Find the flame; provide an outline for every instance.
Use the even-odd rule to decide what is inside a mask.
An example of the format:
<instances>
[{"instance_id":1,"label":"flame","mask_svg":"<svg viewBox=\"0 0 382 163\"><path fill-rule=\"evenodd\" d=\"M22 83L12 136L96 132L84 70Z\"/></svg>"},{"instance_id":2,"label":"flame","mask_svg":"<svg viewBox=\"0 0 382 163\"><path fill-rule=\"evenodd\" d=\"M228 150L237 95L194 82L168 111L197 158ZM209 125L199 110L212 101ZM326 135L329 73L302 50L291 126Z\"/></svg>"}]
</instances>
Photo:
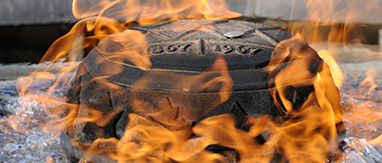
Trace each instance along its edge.
<instances>
[{"instance_id":1,"label":"flame","mask_svg":"<svg viewBox=\"0 0 382 163\"><path fill-rule=\"evenodd\" d=\"M309 41L313 42L321 40L327 41L325 49L318 52L320 56L329 64L337 87L344 90L346 104L342 105L344 114L343 118L350 136L366 140L370 145L380 147L382 134L375 129L380 128L381 117L380 104L371 97L376 96L380 96L380 91L375 81L378 76L375 68L371 67L365 73L367 77L361 77L364 75L355 75L354 72L345 72L348 70L344 70L344 75L331 56L337 58L341 55L350 58L352 51L356 50L355 54L359 56L370 54L369 58L379 57L382 55L381 51L373 50L362 44L361 40L363 36L354 36L357 26L362 23L366 24L381 20L374 14L368 14L364 11L379 11L376 6L381 6L381 1L369 1L366 3L359 1L333 1L309 0L307 4L307 9L309 18L315 25L310 28L303 29L298 27L293 28L297 33L301 33ZM350 89L349 87L341 88L346 80L353 82L359 80L363 81L358 83L356 89ZM331 27L326 39L322 39L322 26ZM337 42L342 43L341 47L345 50L346 54L338 54L338 45L332 43ZM309 34L308 31L314 31ZM353 79L352 76L358 76ZM361 10L363 8L368 10ZM365 57L366 61L369 59Z\"/></svg>"},{"instance_id":2,"label":"flame","mask_svg":"<svg viewBox=\"0 0 382 163\"><path fill-rule=\"evenodd\" d=\"M368 76L360 83L360 87L363 88L368 88L368 90L366 94L366 95L370 95L371 91L373 91L376 87L377 89L377 85L374 81L375 71L373 69L369 69L371 70L368 70L366 74Z\"/></svg>"},{"instance_id":3,"label":"flame","mask_svg":"<svg viewBox=\"0 0 382 163\"><path fill-rule=\"evenodd\" d=\"M210 19L227 18L233 18L241 15L231 11L223 0L206 1L207 0L189 1L150 1L128 0L102 0L94 1L92 5L80 0L75 0L73 3L73 13L76 18L81 19L78 23L74 25L70 32L54 42L41 60L41 66L34 71L31 75L25 77L19 78L17 82L19 94L22 100L34 96L32 98L42 102L48 102L59 103L66 105L62 99L57 99L50 94L57 88L68 86L73 80L75 76L67 75L76 71L78 65L77 61L81 60L90 50L95 48L100 41L108 37L114 43L122 43L125 48L111 54L106 51L111 49L104 49L98 47L109 47L106 45L97 47L99 52L107 56L111 56L111 60L115 62L120 62L127 60L144 71L151 67L150 58L144 53L146 41L141 33L133 30L123 30L128 26L139 24L146 24L166 20L171 20L183 18L206 18ZM46 95L41 96L29 91L35 86L42 84L50 84L49 89L41 91ZM120 66L107 66L102 69L106 75L113 75L122 71ZM120 34L109 37L112 33L120 32ZM130 47L137 47L138 45L142 48L127 48ZM21 119L13 121L16 124ZM50 115L54 117L59 115Z\"/></svg>"},{"instance_id":4,"label":"flame","mask_svg":"<svg viewBox=\"0 0 382 163\"><path fill-rule=\"evenodd\" d=\"M344 98L341 106L334 106L342 109L333 108L335 114L324 114L328 118L334 118L334 122L338 123L341 118L346 126L346 136L363 139L372 146L380 147L382 134L379 130L381 120L380 101L373 101L374 97L380 96L380 91L375 81L378 75L372 67L368 70L364 72L360 71L357 73L366 73L366 78L361 75L338 66L337 62L341 62L341 59L354 57L357 62L362 62L361 59L372 60L381 56L381 51L370 49L369 45L362 44L365 38L356 33L359 26L363 24L373 23L379 20L375 14L368 14L364 11L374 11L379 12L376 6L381 6L381 1L369 1L366 3L359 1L342 1L308 0L306 3L306 10L309 17L307 22L290 22L288 28L302 37L308 42L313 43L321 42L322 46L318 52L321 58L328 64L336 86L341 90L341 94ZM353 156L344 154L345 156L337 159L346 162L347 158ZM354 85L353 81L362 81L352 88L348 85ZM365 156L359 156L367 162ZM367 57L356 57L366 55L371 54ZM363 149L356 149L363 153ZM353 142L348 142L350 147ZM321 77L324 81L328 79ZM340 131L344 129L336 128ZM342 51L337 50L342 49Z\"/></svg>"},{"instance_id":5,"label":"flame","mask_svg":"<svg viewBox=\"0 0 382 163\"><path fill-rule=\"evenodd\" d=\"M126 22L136 21L143 24L164 20L175 20L181 18L198 18L202 17L207 18L231 18L239 16L239 14L228 10L228 7L224 0L215 0L211 1L207 0L183 1L177 1L173 0L163 1L147 0L149 1L125 0L103 0L96 2L93 6L86 3L82 5L80 0L75 0L73 3L73 13L75 17L80 19L98 15L102 17L112 18Z\"/></svg>"},{"instance_id":6,"label":"flame","mask_svg":"<svg viewBox=\"0 0 382 163\"><path fill-rule=\"evenodd\" d=\"M343 73L333 57L328 51L324 50L320 50L318 53L321 58L330 66L331 73L335 84L338 88L340 88L344 80L344 76Z\"/></svg>"},{"instance_id":7,"label":"flame","mask_svg":"<svg viewBox=\"0 0 382 163\"><path fill-rule=\"evenodd\" d=\"M130 104L135 112L142 115L151 115L153 114L159 118L153 118L162 122L165 118L162 116L169 116L169 114L177 113L176 117L180 116L192 121L196 121L202 116L207 113L220 104L228 100L233 82L228 72L224 59L218 58L215 63L211 68L206 70L201 74L194 76L182 75L171 72L149 72L135 83L132 88L149 88L153 87L152 84L155 83L159 85L164 85L157 88L152 88L155 89L167 90L171 92L181 90L189 93L185 94L157 94L153 92L148 95L142 91L136 90L132 91L133 102ZM209 97L205 97L204 101L197 101L202 104L195 104L196 101L190 100L199 97L189 94L191 93L200 92L206 92L213 92L215 91L220 92L215 96L211 94ZM170 108L174 105L181 109L175 112L169 110L159 109L152 105L157 104L160 106L166 106L166 103L170 104ZM168 97L166 99L155 99L159 95ZM163 80L163 77L165 77L171 80ZM157 116L156 110L160 110ZM146 100L149 95L150 100ZM168 101L170 98L172 101Z\"/></svg>"},{"instance_id":8,"label":"flame","mask_svg":"<svg viewBox=\"0 0 382 163\"><path fill-rule=\"evenodd\" d=\"M239 17L239 14L228 10L227 4L222 0L200 0L188 1L166 0L159 1L149 0L145 1L133 0L97 0L91 5L79 0L73 0L73 15L80 20L69 33L54 42L41 60L43 64L29 76L17 79L18 90L22 106L20 110L6 119L11 128L19 132L33 132L20 123L27 124L36 123L36 117L24 117L25 113L31 112L27 104L36 100L43 109L37 120L41 127L35 129L41 132L53 132L57 135L62 131L79 134L68 127L80 128L89 123L103 127L122 111L117 106L106 113L91 107L84 108L55 95L55 90L70 86L75 78L84 75L85 71L78 71L77 76L71 75L77 70L83 69L78 63L91 49L105 57L94 60L95 64L101 65L98 71L101 75L89 81L99 84L94 92L105 92L105 87L117 90L115 96L126 96L121 87L132 87L130 105L135 113L130 113L122 138L101 137L89 143L83 143L77 138L71 140L72 144L84 151L83 161L90 160L100 155L112 160L123 162L269 162L313 162L338 161L339 134L345 130L344 123L349 126L360 123L364 126L365 138L371 145L381 146L382 135L372 132L376 122L381 122L381 112L375 107L370 107L371 100L360 104L351 103L351 109L345 109L339 105L340 99L338 88L342 89L346 77L335 60L335 49L327 42L327 48L316 53L304 40L310 43L322 40L329 42L340 42L346 45L349 39L348 32L354 28L349 22L365 17L357 7L358 1L351 1L348 8L337 10L340 1L309 0L305 2L312 26L290 23L289 29L296 34L292 38L282 41L276 46L267 69L274 77L269 84L271 94L283 117L279 119L270 116L246 117L247 130L236 128L235 118L229 114L213 116L199 121L205 114L230 98L233 82L228 72L228 68L223 58L217 58L212 66L195 75L183 74L176 72L163 71L153 68L146 50L147 41L141 32L125 28L131 26L184 18L203 18L210 19ZM146 72L144 76L131 85L108 82L107 78L122 72L124 67L119 64L107 64L129 62L129 66ZM374 81L373 72L369 71L366 78L359 86L365 95L370 95L378 88ZM290 88L296 92L299 87L307 87L307 98L297 105L295 99L289 99ZM196 105L193 100L195 93L213 93ZM223 153L216 153L206 150L215 146L227 148ZM322 38L322 26L333 27L326 38ZM158 89L170 92L183 92L178 94L166 95L166 98L160 98L162 94ZM345 24L339 28L335 24L343 17L347 18ZM149 88L155 92L148 95L138 88ZM46 89L36 90L32 89L37 85L49 85ZM176 32L185 30L189 27L180 27L172 30ZM378 15L371 15L366 19L377 19ZM368 3L367 8L376 8L374 4ZM359 39L355 38L350 40L359 44ZM52 162L52 158L47 158L46 162Z\"/></svg>"},{"instance_id":9,"label":"flame","mask_svg":"<svg viewBox=\"0 0 382 163\"><path fill-rule=\"evenodd\" d=\"M380 96L380 92L377 92L377 85L374 80L375 70L371 69L366 73L367 76L359 84L358 89L349 93L350 97L349 96L351 102L348 106L346 112L347 116L344 117L349 125L349 131L354 134L351 136L353 136L365 139L369 144L374 146L381 147L381 136L382 134L376 131L377 128L380 128L379 124L381 120L381 116L382 114L379 106L378 101L368 100L366 99L373 99L369 97ZM351 126L360 126L360 130L356 127Z\"/></svg>"},{"instance_id":10,"label":"flame","mask_svg":"<svg viewBox=\"0 0 382 163\"><path fill-rule=\"evenodd\" d=\"M282 100L277 104L280 110L290 118L284 122L281 126L273 126L272 136L278 137L277 142L277 149L285 152L286 159L291 162L323 162L327 159L330 152L335 152L337 147L337 142L338 132L344 129L341 127L342 119L342 111L339 105L340 98L338 91L333 82L329 66L320 61L317 53L312 49L302 40L300 35L297 35L292 38L281 42L277 45L272 56L273 58L269 64L269 69L271 73L278 72L274 78L274 85L278 88L271 93L277 103L278 97ZM289 99L286 93L290 87L296 88L301 87L308 86L313 85L315 90L310 93L308 97L301 106L296 106L293 99ZM278 71L279 69L282 62L291 62L286 66Z\"/></svg>"}]
</instances>

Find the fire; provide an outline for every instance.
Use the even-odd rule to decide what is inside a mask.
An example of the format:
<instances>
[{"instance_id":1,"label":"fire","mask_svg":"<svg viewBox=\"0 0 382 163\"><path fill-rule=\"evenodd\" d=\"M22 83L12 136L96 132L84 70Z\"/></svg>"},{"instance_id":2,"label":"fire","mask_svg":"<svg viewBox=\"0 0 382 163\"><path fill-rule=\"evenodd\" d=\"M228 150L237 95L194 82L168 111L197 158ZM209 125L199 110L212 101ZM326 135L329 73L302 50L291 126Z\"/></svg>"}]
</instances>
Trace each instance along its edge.
<instances>
[{"instance_id":1,"label":"fire","mask_svg":"<svg viewBox=\"0 0 382 163\"><path fill-rule=\"evenodd\" d=\"M333 48L329 43L328 48L315 52L307 43L322 40L320 26L330 26L344 16L347 22L360 17L359 10L355 8L336 10L337 2L332 1L310 0L306 2L308 14L314 26L303 28L298 24L289 28L296 35L277 44L267 66L267 73L274 76L269 83L270 92L281 115L277 118L267 115L246 117L242 128L237 127L235 117L229 113L205 118L203 116L228 100L232 93L233 81L230 75L226 61L221 57L217 57L214 64L200 72L172 72L153 67L147 47L147 40L140 31L125 29L137 25L145 25L166 20L176 20L186 18L227 19L239 17L240 14L230 11L224 0L202 0L186 1L164 0L160 1L118 0L99 0L90 5L79 0L73 0L73 15L80 20L70 32L53 43L41 61L44 65L28 76L17 80L20 103L28 103L28 100L36 100L43 107L42 116L50 120L35 117L27 118L23 117L24 112L28 112L27 108L23 108L15 114L6 119L11 128L19 132L31 132L20 124L21 119L26 124L39 123L41 127L36 129L41 132L52 132L57 136L63 131L74 135L71 144L83 152L82 161L90 160L100 157L106 161L114 160L120 162L235 162L320 162L341 160L342 151L338 150L345 127L360 123L365 126L365 138L372 146L381 146L382 134L373 132L376 123L381 121L381 112L375 107L370 107L371 100L360 104L350 103L351 108L338 105L341 99L339 91L346 80L346 76L334 59ZM94 94L89 93L87 109L78 105L78 99L66 99L55 95L55 90L70 86L75 79L85 74L86 67L78 63L91 49L103 56L94 60L94 64L101 65L97 73L102 74L89 81L90 85L80 85L84 87L94 87L93 91L102 94L101 103L107 102L107 98L128 96L133 99L124 105L130 105L134 113L128 113L128 121L124 130L112 136L105 133L108 123L120 115L123 109L114 104L115 108L107 108L110 112L104 112L92 107ZM140 79L131 84L109 82L107 78L124 72L125 67L137 69L146 73ZM93 123L101 130L93 142L82 142L83 137L88 136L74 130ZM347 33L352 27L345 23L344 27L330 32L326 41L341 42L347 41ZM369 95L377 91L373 71L369 71L366 78L359 86L360 90L367 90L361 93ZM147 95L140 88L182 93L164 96L160 91ZM197 98L194 93L211 93L197 104L191 100ZM299 87L304 87L307 99L298 99ZM50 86L42 90L34 91L33 86L43 84ZM173 32L181 32L192 28L186 26L173 29ZM223 148L221 154L207 149L211 148ZM135 88L128 93L121 91L123 87ZM290 90L293 90L293 99L289 98ZM350 7L359 3L353 0ZM83 69L77 74L73 76L74 71ZM369 8L376 8L370 3ZM376 19L373 14L369 19ZM49 157L46 162L51 162Z\"/></svg>"},{"instance_id":2,"label":"fire","mask_svg":"<svg viewBox=\"0 0 382 163\"><path fill-rule=\"evenodd\" d=\"M342 121L342 112L341 108L338 104L340 99L337 89L332 82L332 79L329 67L325 64L321 65L319 60L311 59L318 55L303 46L308 46L298 35L293 38L280 43L276 47L272 57L276 57L269 63L271 72L276 70L278 64L284 60L295 61L288 65L275 75L274 83L278 89L271 93L275 99L279 96L282 104L278 104L279 107L290 119L286 121L280 126L275 126L276 130L273 134L279 136L277 140L281 142L277 148L283 151L289 151L286 155L287 160L294 162L323 162L327 159L329 152L335 152L337 147L337 142L338 132L343 130ZM314 85L314 90L300 107L293 104L291 100L286 97L285 93L288 85L295 87ZM311 69L320 69L316 74ZM296 72L302 72L300 76L296 75ZM308 57L302 57L302 56L311 55ZM312 80L308 79L315 78Z\"/></svg>"},{"instance_id":3,"label":"fire","mask_svg":"<svg viewBox=\"0 0 382 163\"><path fill-rule=\"evenodd\" d=\"M347 122L351 125L357 126L363 126L359 133L355 132L354 135L356 137L360 137L366 139L371 145L381 147L381 134L375 131L375 129L380 127L378 123L380 122L381 118L381 112L377 101L367 100L362 100L361 96L366 97L374 96L376 91L377 86L374 80L374 73L373 68L367 72L367 76L362 81L359 85L359 89L350 93L352 102L347 108L346 112L347 116L343 118L345 118ZM357 128L350 128L349 130L353 132ZM356 102L359 100L361 102ZM378 97L378 92L377 95Z\"/></svg>"},{"instance_id":4,"label":"fire","mask_svg":"<svg viewBox=\"0 0 382 163\"><path fill-rule=\"evenodd\" d=\"M195 121L205 114L209 112L217 106L224 102L229 98L233 82L228 72L224 59L218 58L211 68L198 75L193 76L181 75L171 72L150 72L137 81L133 86L133 88L152 88L151 83L159 83L165 87L165 90L178 90L180 89L186 92L201 92L204 90L211 92L217 89L219 93L216 95L212 95L209 97L205 97L205 101L198 101L204 105L196 104L190 99L197 98L193 95L187 94L162 95L168 97L163 99L158 99L154 97L159 95L152 93L152 97L147 100L144 92L137 90L132 90L132 97L133 99L131 105L135 112L142 115L153 115L151 116L154 120L170 126L177 117L182 117L191 121ZM165 106L169 104L170 109L162 108L164 109L159 108L160 112L157 112L158 109L151 103L158 104L161 106ZM172 79L167 81L163 81L163 76ZM178 106L176 113L172 105ZM174 114L170 120L165 120L172 114ZM173 99L173 101L169 101L169 99ZM160 87L155 89L162 88Z\"/></svg>"},{"instance_id":5,"label":"fire","mask_svg":"<svg viewBox=\"0 0 382 163\"><path fill-rule=\"evenodd\" d=\"M367 77L368 78L366 78L360 83L360 87L363 88L367 88L368 90L366 94L369 95L371 92L372 91L376 88L377 88L377 84L374 82L374 78L375 74L373 69L371 69L366 73Z\"/></svg>"},{"instance_id":6,"label":"fire","mask_svg":"<svg viewBox=\"0 0 382 163\"><path fill-rule=\"evenodd\" d=\"M340 88L344 80L344 76L343 73L333 57L329 52L325 50L322 50L318 52L319 56L330 66L331 73L333 77L334 82L337 87Z\"/></svg>"}]
</instances>

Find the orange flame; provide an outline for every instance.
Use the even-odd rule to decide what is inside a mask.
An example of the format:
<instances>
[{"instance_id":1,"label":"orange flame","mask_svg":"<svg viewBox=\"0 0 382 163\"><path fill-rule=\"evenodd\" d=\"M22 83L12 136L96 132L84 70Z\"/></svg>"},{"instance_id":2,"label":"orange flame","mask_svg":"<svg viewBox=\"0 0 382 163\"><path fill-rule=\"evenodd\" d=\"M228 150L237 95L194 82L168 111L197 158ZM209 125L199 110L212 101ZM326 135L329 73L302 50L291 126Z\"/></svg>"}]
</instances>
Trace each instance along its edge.
<instances>
[{"instance_id":1,"label":"orange flame","mask_svg":"<svg viewBox=\"0 0 382 163\"><path fill-rule=\"evenodd\" d=\"M344 131L343 120L348 124L362 123L368 125L364 132L371 133L372 124L381 120L381 112L374 108L367 107L370 102L352 106L352 110L346 110L345 115L339 103L340 99L338 90L345 80L340 68L333 57L332 47L316 52L306 44L303 38L309 42L314 42L322 39L320 26L334 26L332 22L337 22L339 16L351 21L355 18L360 18L359 9L352 7L350 9L336 10L339 4L333 1L309 0L306 4L314 26L305 28L293 25L290 29L297 35L279 43L272 54L272 59L268 66L269 73L275 75L269 86L273 88L271 94L281 113L285 115L282 119L266 116L245 118L248 130L236 129L234 117L227 114L209 117L193 124L214 108L223 103L230 97L233 83L224 59L218 58L211 67L197 75L186 75L175 72L162 71L152 68L152 64L146 50L147 42L142 33L124 28L139 24L147 24L160 21L184 18L233 18L241 15L229 10L224 0L203 0L185 1L167 0L159 1L149 0L145 1L133 0L99 0L90 5L79 0L73 0L73 13L75 17L82 20L75 25L70 32L53 43L41 61L46 63L29 76L18 79L17 83L20 96L22 100L36 100L43 106L44 112L51 120L47 122L40 119L41 131L58 133L63 130L70 130L67 126L83 127L88 121L103 127L117 115L121 108L112 108L110 112L105 113L93 108L83 108L75 104L66 103L64 99L54 96L54 90L71 84L75 77L68 75L78 69L78 63L67 63L81 60L92 49L102 55L94 64L105 65L100 67L99 72L104 75L96 77L91 81L103 86L93 89L105 93L104 87L121 90L121 86L156 89L183 92L178 94L168 95L164 98L159 98L160 93L149 95L150 99L142 98L142 92L137 89L131 91L132 99L129 104L135 113L129 114L129 121L121 138L99 138L92 142L82 144L76 139L71 140L72 144L85 151L84 160L90 160L98 154L112 160L140 162L229 162L272 162L275 158L280 162L323 162L329 159L336 160L337 149L339 133ZM147 73L132 85L108 82L105 78L121 73L124 68L120 65L126 61L130 62L131 66ZM339 42L349 40L347 34L353 27L347 23L342 27L333 29L325 40ZM33 119L26 119L21 116L29 110L23 110L6 119L13 129L20 132L29 132L18 125L22 119L26 123L34 123ZM289 98L287 90L310 86L307 97L297 106L294 99ZM372 72L367 72L368 77L359 86L367 88L367 94L371 94L377 86L374 82ZM219 92L196 104L191 100L194 92L201 93ZM210 152L205 149L215 145L231 149L222 154ZM380 145L382 138L381 134L372 134L367 140L372 145ZM42 83L50 83L49 87L40 94L32 91L33 86ZM123 96L125 92L117 91L115 96ZM154 101L159 107L151 105L147 100ZM187 30L185 26L173 31ZM371 15L370 19L379 18L375 15ZM352 1L351 6L360 2ZM368 8L376 8L371 3ZM106 64L106 61L119 64ZM46 162L52 162L49 157ZM359 42L355 38L352 42ZM152 82L159 85L152 86ZM322 62L319 56L327 63ZM163 77L169 80L163 81Z\"/></svg>"},{"instance_id":2,"label":"orange flame","mask_svg":"<svg viewBox=\"0 0 382 163\"><path fill-rule=\"evenodd\" d=\"M176 117L183 117L191 121L196 121L204 115L220 104L228 100L232 88L233 82L228 72L224 59L218 58L210 69L205 70L204 72L196 76L182 75L171 72L157 72L155 71L149 72L135 83L131 88L144 88L159 89L174 92L181 91L187 93L171 94L159 94L159 95L168 97L166 99L157 99L158 93L151 92L149 96L140 91L132 91L133 102L130 104L135 112L142 115L153 115L158 116L158 118L152 117L157 121L165 123L172 123L171 121L167 122L163 122L166 118L162 116L168 117L170 114L177 113ZM194 98L198 98L197 95L192 95L192 93L197 93L199 92L220 92L215 96L211 94L202 101L197 101L202 104L195 104ZM170 110L159 109L161 110L159 114L155 115L158 109L152 105L152 103L157 104L160 106L166 106L166 103L170 103L170 109L172 104L180 109L175 112ZM156 88L151 88L152 83L163 86ZM148 101L146 96L152 97ZM163 76L168 79L163 80ZM140 97L142 93L144 98ZM171 98L171 102L167 101Z\"/></svg>"},{"instance_id":3,"label":"orange flame","mask_svg":"<svg viewBox=\"0 0 382 163\"><path fill-rule=\"evenodd\" d=\"M277 149L283 151L287 160L291 162L323 162L327 159L330 152L335 152L337 148L337 133L342 130L342 111L339 105L340 98L338 91L333 82L329 67L321 62L317 53L304 42L299 35L281 42L277 45L272 56L273 58L269 64L269 69L271 73L278 71L274 79L274 83L277 89L271 93L277 103L277 97L281 98L281 103L277 104L281 111L285 110L285 114L290 118L280 126L273 126L272 135L279 138L274 140L277 145ZM300 107L293 104L294 99L288 99L286 94L288 87L297 88L312 85L313 84L314 90ZM280 70L278 70L283 62L291 62Z\"/></svg>"},{"instance_id":4,"label":"orange flame","mask_svg":"<svg viewBox=\"0 0 382 163\"><path fill-rule=\"evenodd\" d=\"M319 56L330 66L330 70L333 77L334 82L337 87L340 88L344 80L344 76L340 68L333 57L329 52L325 50L322 50L318 52Z\"/></svg>"},{"instance_id":5,"label":"orange flame","mask_svg":"<svg viewBox=\"0 0 382 163\"><path fill-rule=\"evenodd\" d=\"M381 140L382 134L377 131L376 129L380 128L380 124L382 113L380 110L379 102L373 100L370 97L380 96L380 92L377 92L377 85L374 80L375 70L371 69L367 72L367 77L360 83L358 89L349 93L351 97L350 101L353 103L348 104L346 108L346 116L344 117L349 126L349 131L354 134L351 136L359 137L365 139L369 144L374 146L381 147ZM359 127L352 127L354 126L361 126Z\"/></svg>"},{"instance_id":6,"label":"orange flame","mask_svg":"<svg viewBox=\"0 0 382 163\"><path fill-rule=\"evenodd\" d=\"M373 70L371 68L368 72L367 70L366 76L367 74L367 78L363 80L360 84L361 89L362 88L364 87L368 88L367 95L370 95L371 91L373 91L377 86L377 85L374 81L374 77L375 75Z\"/></svg>"}]
</instances>

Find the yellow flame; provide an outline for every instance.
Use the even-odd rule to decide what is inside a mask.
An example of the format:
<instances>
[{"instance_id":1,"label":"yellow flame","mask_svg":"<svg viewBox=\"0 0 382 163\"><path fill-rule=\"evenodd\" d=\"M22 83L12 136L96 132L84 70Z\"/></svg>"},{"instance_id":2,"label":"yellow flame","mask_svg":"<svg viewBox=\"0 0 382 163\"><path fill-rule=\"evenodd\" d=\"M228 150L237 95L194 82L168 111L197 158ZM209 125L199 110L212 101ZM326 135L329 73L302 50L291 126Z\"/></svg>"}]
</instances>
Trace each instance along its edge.
<instances>
[{"instance_id":1,"label":"yellow flame","mask_svg":"<svg viewBox=\"0 0 382 163\"><path fill-rule=\"evenodd\" d=\"M344 76L339 66L331 54L326 50L321 50L319 51L318 52L319 56L330 66L330 70L335 84L338 88L340 88L344 80Z\"/></svg>"},{"instance_id":2,"label":"yellow flame","mask_svg":"<svg viewBox=\"0 0 382 163\"><path fill-rule=\"evenodd\" d=\"M152 68L150 57L143 47L148 46L141 32L124 29L130 26L183 18L233 18L241 15L229 10L224 0L199 0L189 1L167 0L158 1L150 0L145 1L135 0L97 0L91 5L80 0L73 0L73 15L80 20L70 32L53 43L40 62L48 61L53 62L38 69L28 77L18 79L17 84L21 99L33 98L45 104L44 112L54 120L40 124L45 132L67 130L69 126L81 125L90 121L100 126L104 126L120 111L118 107L107 114L92 108L84 108L78 109L79 105L66 103L50 94L57 88L70 85L74 78L66 76L77 69L77 63L56 65L64 60L76 62L83 58L91 48L106 57L105 61L101 59L96 60L96 64L101 64L106 61L121 62L128 61L141 70L147 71L147 75L135 83L132 87L147 87L152 82L162 82L158 76L170 78L168 90L185 88L192 93L219 89L216 96L204 99L205 105L198 108L189 100L192 95L175 95L164 99L152 98L160 107L152 106L136 92L132 91L133 100L130 104L136 113L130 114L123 138L99 138L90 144L82 144L73 139L71 143L85 151L84 159L90 159L95 155L102 155L118 161L157 162L211 162L232 160L239 158L241 162L271 162L276 154L281 154L281 162L324 162L330 152L336 152L338 132L344 130L342 124L343 118L350 124L360 122L371 125L365 131L373 127L372 123L380 121L382 114L374 108L367 107L370 101L354 106L352 112L354 116L343 117L338 90L344 82L344 77L333 56L333 50L325 49L317 53L327 64L320 62L315 52L302 39L312 42L323 40L321 26L332 27L325 41L342 42L349 40L348 33L355 27L347 23L338 28L334 23L344 19L348 22L363 18L376 19L381 17L377 14L373 15L361 14L363 10L356 6L361 3L366 5L366 9L379 9L375 3L366 3L359 1L306 0L308 14L313 26L307 26L296 23L295 26L289 27L296 35L290 39L282 41L275 49L268 67L270 73L278 71L272 81L276 89L271 93L277 105L286 116L281 121L267 116L247 117L248 131L237 129L232 115L220 115L206 118L193 126L190 121L199 119L206 113L227 100L231 94L233 82L229 75L225 61L219 57L212 67L197 75L181 75L176 73L148 71ZM309 94L302 105L297 108L287 96L286 91L288 86L295 87L312 86L315 90ZM115 83L109 83L104 80L108 77L123 72L123 67L117 64L101 67L99 71L107 75L94 78L111 88L122 89ZM29 132L17 125L22 120L31 124L31 119L22 119L23 110L6 120L18 132ZM218 145L234 149L238 152L238 157L233 153L216 154L205 150L209 145ZM37 95L29 92L29 87L43 82L52 82L52 86L45 90L45 95ZM371 94L376 87L373 71L369 71L366 79L359 85L368 89L367 94ZM381 145L382 135L373 136L367 139L371 145ZM107 46L107 42L119 43L123 46L114 53L110 53L111 44ZM310 69L313 64L318 64L317 73L312 73ZM260 137L267 140L263 144L255 140ZM344 9L338 9L342 2L348 4ZM187 30L187 27L180 27L173 31ZM51 158L47 158L46 162L53 162ZM357 37L351 42L359 42ZM198 109L202 112L191 112ZM59 75L53 72L60 71ZM191 137L196 134L200 137ZM101 43L105 39L110 39Z\"/></svg>"}]
</instances>

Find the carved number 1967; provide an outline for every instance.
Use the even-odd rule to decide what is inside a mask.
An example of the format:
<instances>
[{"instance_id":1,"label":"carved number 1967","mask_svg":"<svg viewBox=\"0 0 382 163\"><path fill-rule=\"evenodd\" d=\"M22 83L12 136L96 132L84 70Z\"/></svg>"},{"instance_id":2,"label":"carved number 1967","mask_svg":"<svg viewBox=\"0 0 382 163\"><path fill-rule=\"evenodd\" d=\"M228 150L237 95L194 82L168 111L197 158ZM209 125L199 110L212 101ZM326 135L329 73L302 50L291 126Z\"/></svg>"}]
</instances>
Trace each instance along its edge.
<instances>
[{"instance_id":1,"label":"carved number 1967","mask_svg":"<svg viewBox=\"0 0 382 163\"><path fill-rule=\"evenodd\" d=\"M262 50L262 49L254 47L255 46L238 45L240 46L226 45L215 45L214 51L217 52L223 52L225 54L231 53L231 52L235 51L239 53L240 54L248 54L255 55Z\"/></svg>"}]
</instances>

